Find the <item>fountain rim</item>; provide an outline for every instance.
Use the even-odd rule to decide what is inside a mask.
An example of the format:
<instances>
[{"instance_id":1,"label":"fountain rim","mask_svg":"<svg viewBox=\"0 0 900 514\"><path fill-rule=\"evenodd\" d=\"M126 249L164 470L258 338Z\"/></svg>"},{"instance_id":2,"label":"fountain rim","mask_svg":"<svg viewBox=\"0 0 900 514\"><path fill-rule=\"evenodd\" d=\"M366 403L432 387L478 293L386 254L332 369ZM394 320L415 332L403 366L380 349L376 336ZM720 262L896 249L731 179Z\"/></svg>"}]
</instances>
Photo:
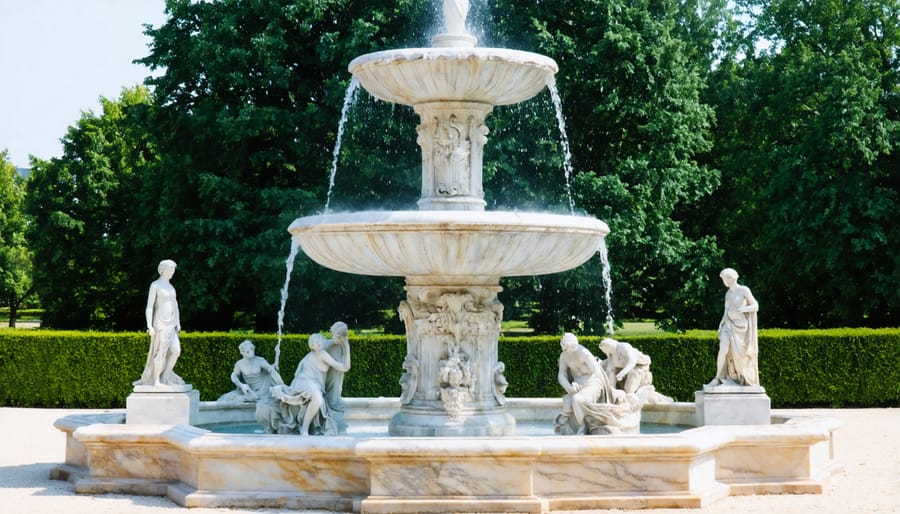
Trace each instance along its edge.
<instances>
[{"instance_id":1,"label":"fountain rim","mask_svg":"<svg viewBox=\"0 0 900 514\"><path fill-rule=\"evenodd\" d=\"M367 211L341 212L315 215L297 218L288 228L289 232L357 231L362 227L372 232L407 230L445 231L464 230L470 227L484 227L489 226L496 231L541 231L562 230L574 232L588 232L605 236L611 233L608 225L602 220L589 216L535 212L505 211L407 210L387 211L371 210Z\"/></svg>"},{"instance_id":2,"label":"fountain rim","mask_svg":"<svg viewBox=\"0 0 900 514\"><path fill-rule=\"evenodd\" d=\"M527 51L502 48L486 47L418 47L412 48L391 49L364 54L353 59L348 65L348 71L355 75L354 70L369 66L387 66L402 62L475 59L489 61L502 61L507 63L545 68L553 74L557 73L559 69L555 60L545 55Z\"/></svg>"}]
</instances>

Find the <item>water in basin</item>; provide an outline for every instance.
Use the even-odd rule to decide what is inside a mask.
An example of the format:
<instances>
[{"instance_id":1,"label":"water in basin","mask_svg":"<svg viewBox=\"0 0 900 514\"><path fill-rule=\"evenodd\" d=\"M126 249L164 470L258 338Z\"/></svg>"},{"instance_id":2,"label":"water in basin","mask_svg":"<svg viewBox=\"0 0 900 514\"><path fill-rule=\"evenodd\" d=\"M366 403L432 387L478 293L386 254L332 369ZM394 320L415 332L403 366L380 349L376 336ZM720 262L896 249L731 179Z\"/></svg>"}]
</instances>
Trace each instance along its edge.
<instances>
[{"instance_id":1,"label":"water in basin","mask_svg":"<svg viewBox=\"0 0 900 514\"><path fill-rule=\"evenodd\" d=\"M265 430L257 423L215 423L211 424L196 425L197 427L217 433L230 434L256 434L265 435ZM346 436L362 438L383 437L388 437L387 421L382 422L354 422L347 430ZM550 437L555 436L553 422L541 421L543 422L517 422L515 436L537 437L544 436ZM675 434L694 427L683 425L673 425L657 423L641 423L640 434Z\"/></svg>"}]
</instances>

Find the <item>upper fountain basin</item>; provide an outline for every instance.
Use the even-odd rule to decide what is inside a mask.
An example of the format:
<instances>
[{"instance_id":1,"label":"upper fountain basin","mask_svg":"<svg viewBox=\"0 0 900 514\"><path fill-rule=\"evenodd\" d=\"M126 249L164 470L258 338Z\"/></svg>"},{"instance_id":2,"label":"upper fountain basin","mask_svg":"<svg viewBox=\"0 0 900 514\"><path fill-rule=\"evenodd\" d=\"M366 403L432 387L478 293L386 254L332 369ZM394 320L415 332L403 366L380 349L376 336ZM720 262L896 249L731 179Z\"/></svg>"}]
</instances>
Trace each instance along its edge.
<instances>
[{"instance_id":1,"label":"upper fountain basin","mask_svg":"<svg viewBox=\"0 0 900 514\"><path fill-rule=\"evenodd\" d=\"M349 63L348 69L368 92L379 99L404 105L414 105L430 102L465 101L497 105L507 105L522 102L538 94L549 82L558 69L556 62L549 57L529 52L505 49L474 47L439 47L389 50L362 55Z\"/></svg>"},{"instance_id":2,"label":"upper fountain basin","mask_svg":"<svg viewBox=\"0 0 900 514\"><path fill-rule=\"evenodd\" d=\"M610 228L602 221L590 217L537 213L477 211L363 211L312 216L296 219L288 229L299 241L304 252L317 263L332 269L355 274L385 276L404 276L416 282L495 281L501 277L545 274L569 270L587 261L599 248Z\"/></svg>"}]
</instances>

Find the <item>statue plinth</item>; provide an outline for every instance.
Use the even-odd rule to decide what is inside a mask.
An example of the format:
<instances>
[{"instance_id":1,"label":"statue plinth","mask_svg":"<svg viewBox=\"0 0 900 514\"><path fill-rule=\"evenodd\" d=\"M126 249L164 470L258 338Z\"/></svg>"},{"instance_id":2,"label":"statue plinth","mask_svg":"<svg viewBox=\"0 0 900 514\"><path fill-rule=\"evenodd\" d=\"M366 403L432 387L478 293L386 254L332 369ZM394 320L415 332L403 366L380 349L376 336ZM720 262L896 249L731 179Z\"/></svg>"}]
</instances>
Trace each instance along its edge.
<instances>
[{"instance_id":1,"label":"statue plinth","mask_svg":"<svg viewBox=\"0 0 900 514\"><path fill-rule=\"evenodd\" d=\"M723 385L710 386L706 384L701 391L695 392L695 401L699 425L770 425L771 413L771 402L763 387L757 386Z\"/></svg>"},{"instance_id":2,"label":"statue plinth","mask_svg":"<svg viewBox=\"0 0 900 514\"><path fill-rule=\"evenodd\" d=\"M126 401L126 424L163 425L192 425L197 423L199 418L199 391L193 389L191 385L161 385L157 386L135 385L133 393L129 395Z\"/></svg>"}]
</instances>

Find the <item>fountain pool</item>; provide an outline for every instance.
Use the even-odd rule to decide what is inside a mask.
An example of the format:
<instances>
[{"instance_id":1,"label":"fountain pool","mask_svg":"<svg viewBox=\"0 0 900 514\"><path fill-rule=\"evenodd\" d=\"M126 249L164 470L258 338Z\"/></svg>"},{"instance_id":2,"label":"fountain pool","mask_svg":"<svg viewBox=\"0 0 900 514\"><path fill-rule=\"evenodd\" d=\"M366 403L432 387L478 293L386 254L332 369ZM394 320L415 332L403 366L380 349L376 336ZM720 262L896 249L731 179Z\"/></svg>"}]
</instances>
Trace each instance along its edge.
<instances>
[{"instance_id":1,"label":"fountain pool","mask_svg":"<svg viewBox=\"0 0 900 514\"><path fill-rule=\"evenodd\" d=\"M770 425L730 426L698 426L693 402L644 406L643 422L693 427L677 433L610 436L401 437L378 434L362 434L331 437L300 437L293 435L222 434L191 426L124 425L124 412L69 416L58 420L55 426L67 434L66 462L53 471L53 478L70 480L78 493L94 494L111 493L166 496L185 507L287 508L369 513L424 512L541 512L622 508L699 508L727 495L802 493L821 493L826 480L839 468L834 459L834 437L838 422L827 418L773 417ZM347 398L347 420L351 425L384 426L400 407L398 398ZM550 423L560 407L560 399L510 399L507 408L524 425ZM201 403L200 423L242 423L253 419L253 408Z\"/></svg>"}]
</instances>

